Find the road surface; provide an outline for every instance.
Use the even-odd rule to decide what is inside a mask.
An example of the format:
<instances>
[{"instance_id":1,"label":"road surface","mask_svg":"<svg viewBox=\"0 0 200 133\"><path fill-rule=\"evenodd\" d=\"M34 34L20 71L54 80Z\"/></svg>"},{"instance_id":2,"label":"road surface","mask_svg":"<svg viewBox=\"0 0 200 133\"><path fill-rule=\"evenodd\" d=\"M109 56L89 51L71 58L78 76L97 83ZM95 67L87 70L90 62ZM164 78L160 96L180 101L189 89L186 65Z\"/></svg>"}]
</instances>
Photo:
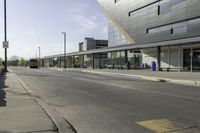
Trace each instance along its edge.
<instances>
[{"instance_id":1,"label":"road surface","mask_svg":"<svg viewBox=\"0 0 200 133\"><path fill-rule=\"evenodd\" d=\"M198 127L200 124L200 87L195 87L158 82L149 81L133 78L93 74L76 71L62 71L45 69L13 68L9 68L14 72L49 105L61 114L65 119L71 123L78 133L142 133L165 132L173 131L171 132L189 133L193 132L199 133L200 131Z\"/></svg>"}]
</instances>

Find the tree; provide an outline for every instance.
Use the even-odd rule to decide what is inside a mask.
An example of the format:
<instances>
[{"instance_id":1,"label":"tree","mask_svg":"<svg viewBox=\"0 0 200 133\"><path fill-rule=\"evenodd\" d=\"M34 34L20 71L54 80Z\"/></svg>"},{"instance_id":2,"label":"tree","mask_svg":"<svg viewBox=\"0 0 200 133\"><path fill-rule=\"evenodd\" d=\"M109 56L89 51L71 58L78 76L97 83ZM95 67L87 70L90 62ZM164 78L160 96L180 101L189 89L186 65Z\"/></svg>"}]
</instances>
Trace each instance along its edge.
<instances>
[{"instance_id":1,"label":"tree","mask_svg":"<svg viewBox=\"0 0 200 133\"><path fill-rule=\"evenodd\" d=\"M19 64L18 62L19 66L24 66L25 64L25 60L22 56L19 60Z\"/></svg>"},{"instance_id":2,"label":"tree","mask_svg":"<svg viewBox=\"0 0 200 133\"><path fill-rule=\"evenodd\" d=\"M3 64L3 60L0 56L0 66L4 65Z\"/></svg>"},{"instance_id":3,"label":"tree","mask_svg":"<svg viewBox=\"0 0 200 133\"><path fill-rule=\"evenodd\" d=\"M18 66L19 61L19 57L17 56L11 56L9 61L8 64L12 66Z\"/></svg>"}]
</instances>

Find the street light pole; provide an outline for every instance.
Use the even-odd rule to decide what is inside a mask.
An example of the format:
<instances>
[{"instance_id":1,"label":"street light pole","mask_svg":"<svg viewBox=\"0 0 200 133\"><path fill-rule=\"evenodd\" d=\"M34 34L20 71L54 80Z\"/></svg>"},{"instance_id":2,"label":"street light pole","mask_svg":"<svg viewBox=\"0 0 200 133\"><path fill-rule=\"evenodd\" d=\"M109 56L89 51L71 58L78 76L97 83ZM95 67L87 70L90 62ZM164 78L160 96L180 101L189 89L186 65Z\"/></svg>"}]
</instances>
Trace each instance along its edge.
<instances>
[{"instance_id":1,"label":"street light pole","mask_svg":"<svg viewBox=\"0 0 200 133\"><path fill-rule=\"evenodd\" d=\"M7 41L7 17L6 13L7 15L6 10L7 10L6 7L6 0L4 0L4 30L5 36L4 34L5 39L4 37L4 43L8 42ZM5 59L4 66L5 68L4 67L6 73L7 71L7 47L5 47Z\"/></svg>"},{"instance_id":2,"label":"street light pole","mask_svg":"<svg viewBox=\"0 0 200 133\"><path fill-rule=\"evenodd\" d=\"M66 32L62 32L62 33L64 36L64 68L66 68Z\"/></svg>"},{"instance_id":3,"label":"street light pole","mask_svg":"<svg viewBox=\"0 0 200 133\"><path fill-rule=\"evenodd\" d=\"M39 57L38 62L39 60L39 69L40 67L40 56L41 52L40 54L41 50L40 52L40 46L38 47L39 51Z\"/></svg>"}]
</instances>

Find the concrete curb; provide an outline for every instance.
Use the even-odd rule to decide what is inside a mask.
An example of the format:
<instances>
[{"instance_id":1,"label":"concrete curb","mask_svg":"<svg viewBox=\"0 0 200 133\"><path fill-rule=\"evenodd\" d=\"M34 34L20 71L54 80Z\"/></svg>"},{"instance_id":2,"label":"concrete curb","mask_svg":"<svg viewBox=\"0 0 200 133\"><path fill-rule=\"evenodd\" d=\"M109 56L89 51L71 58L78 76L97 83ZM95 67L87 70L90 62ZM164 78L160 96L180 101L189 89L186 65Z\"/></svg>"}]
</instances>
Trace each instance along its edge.
<instances>
[{"instance_id":1,"label":"concrete curb","mask_svg":"<svg viewBox=\"0 0 200 133\"><path fill-rule=\"evenodd\" d=\"M19 81L22 86L33 99L38 103L49 117L52 121L56 127L58 129L59 133L76 133L76 132L70 123L63 118L57 111L50 107L48 105L43 99L42 101L42 98L38 95L22 81L14 72L14 76L15 75L17 80ZM12 72L11 70L10 72Z\"/></svg>"},{"instance_id":2,"label":"concrete curb","mask_svg":"<svg viewBox=\"0 0 200 133\"><path fill-rule=\"evenodd\" d=\"M106 75L117 75L121 76L132 77L142 79L151 81L164 82L179 84L185 85L196 86L200 87L200 81L186 80L173 79L167 78L158 77L146 76L138 75L126 74L118 73L106 72L100 71L84 70L80 70L83 72L92 73Z\"/></svg>"},{"instance_id":3,"label":"concrete curb","mask_svg":"<svg viewBox=\"0 0 200 133\"><path fill-rule=\"evenodd\" d=\"M49 68L50 70L65 71L77 71L91 73L106 75L117 75L129 77L141 79L152 81L163 82L165 82L179 84L192 86L196 86L200 87L200 79L199 81L193 80L185 80L175 79L165 78L159 77L145 76L141 75L125 74L121 73L105 72L101 71L89 70L73 69L65 69Z\"/></svg>"}]
</instances>

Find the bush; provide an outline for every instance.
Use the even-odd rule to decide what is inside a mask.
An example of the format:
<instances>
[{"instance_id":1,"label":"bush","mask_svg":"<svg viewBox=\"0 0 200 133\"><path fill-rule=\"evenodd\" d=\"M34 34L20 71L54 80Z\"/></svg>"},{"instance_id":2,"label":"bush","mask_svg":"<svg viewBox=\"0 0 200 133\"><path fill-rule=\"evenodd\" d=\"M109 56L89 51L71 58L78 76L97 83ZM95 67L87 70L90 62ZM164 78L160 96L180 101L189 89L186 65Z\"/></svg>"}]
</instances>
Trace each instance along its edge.
<instances>
[{"instance_id":1,"label":"bush","mask_svg":"<svg viewBox=\"0 0 200 133\"><path fill-rule=\"evenodd\" d=\"M3 66L0 66L0 76L3 72Z\"/></svg>"}]
</instances>

